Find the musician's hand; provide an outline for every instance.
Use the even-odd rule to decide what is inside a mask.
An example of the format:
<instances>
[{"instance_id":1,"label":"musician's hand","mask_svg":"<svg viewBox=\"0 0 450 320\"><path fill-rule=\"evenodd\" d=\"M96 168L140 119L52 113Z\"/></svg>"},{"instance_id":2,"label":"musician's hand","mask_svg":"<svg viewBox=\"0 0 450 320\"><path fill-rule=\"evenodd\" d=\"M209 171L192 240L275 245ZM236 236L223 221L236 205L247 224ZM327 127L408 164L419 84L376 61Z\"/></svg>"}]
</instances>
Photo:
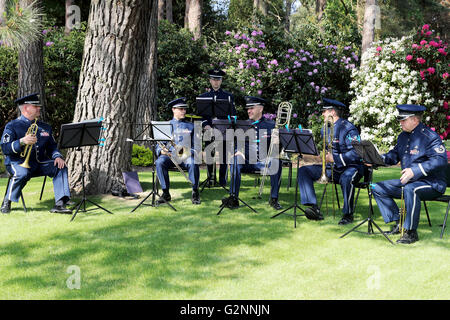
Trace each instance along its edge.
<instances>
[{"instance_id":1,"label":"musician's hand","mask_svg":"<svg viewBox=\"0 0 450 320\"><path fill-rule=\"evenodd\" d=\"M241 151L237 151L235 154L236 157L240 156L241 157L245 160L245 156Z\"/></svg>"},{"instance_id":2,"label":"musician's hand","mask_svg":"<svg viewBox=\"0 0 450 320\"><path fill-rule=\"evenodd\" d=\"M164 149L162 149L161 152L162 155L165 155L170 156L170 152L168 150Z\"/></svg>"},{"instance_id":3,"label":"musician's hand","mask_svg":"<svg viewBox=\"0 0 450 320\"><path fill-rule=\"evenodd\" d=\"M406 168L401 171L402 175L400 178L401 183L404 185L412 178L414 177L414 174L411 168Z\"/></svg>"},{"instance_id":4,"label":"musician's hand","mask_svg":"<svg viewBox=\"0 0 450 320\"><path fill-rule=\"evenodd\" d=\"M28 135L24 136L24 137L20 139L20 142L27 145L34 145L37 141L37 137L32 135Z\"/></svg>"},{"instance_id":5,"label":"musician's hand","mask_svg":"<svg viewBox=\"0 0 450 320\"><path fill-rule=\"evenodd\" d=\"M334 161L333 155L331 153L327 152L326 157L326 162L333 163Z\"/></svg>"},{"instance_id":6,"label":"musician's hand","mask_svg":"<svg viewBox=\"0 0 450 320\"><path fill-rule=\"evenodd\" d=\"M368 167L371 167L372 165L372 164L364 162L363 163L364 165Z\"/></svg>"},{"instance_id":7,"label":"musician's hand","mask_svg":"<svg viewBox=\"0 0 450 320\"><path fill-rule=\"evenodd\" d=\"M54 166L56 166L60 169L64 168L66 165L65 161L61 158L59 157L54 160Z\"/></svg>"}]
</instances>

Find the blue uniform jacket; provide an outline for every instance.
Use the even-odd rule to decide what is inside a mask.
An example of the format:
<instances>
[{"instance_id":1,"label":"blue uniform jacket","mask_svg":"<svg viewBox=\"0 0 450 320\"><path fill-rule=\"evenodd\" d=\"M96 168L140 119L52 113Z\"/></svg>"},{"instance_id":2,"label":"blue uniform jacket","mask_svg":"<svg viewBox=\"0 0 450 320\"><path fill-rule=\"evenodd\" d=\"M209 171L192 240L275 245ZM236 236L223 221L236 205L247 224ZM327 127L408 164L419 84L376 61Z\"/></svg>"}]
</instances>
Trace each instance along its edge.
<instances>
[{"instance_id":1,"label":"blue uniform jacket","mask_svg":"<svg viewBox=\"0 0 450 320\"><path fill-rule=\"evenodd\" d=\"M255 131L256 136L256 140L245 144L245 151L246 159L250 158L249 156L250 152L256 152L257 160L260 161L264 159L269 149L271 138L272 131L275 127L275 122L266 119L266 118L262 117L261 119L252 123L252 127ZM265 154L260 154L261 145L263 138L266 142L266 147Z\"/></svg>"},{"instance_id":2,"label":"blue uniform jacket","mask_svg":"<svg viewBox=\"0 0 450 320\"><path fill-rule=\"evenodd\" d=\"M357 167L362 165L361 159L354 149L351 143L355 140L360 140L359 132L353 124L347 120L340 118L334 123L334 135L332 145L333 150L334 169L337 171L341 171L347 167ZM321 133L323 138L323 127Z\"/></svg>"},{"instance_id":3,"label":"blue uniform jacket","mask_svg":"<svg viewBox=\"0 0 450 320\"><path fill-rule=\"evenodd\" d=\"M185 119L177 120L174 118L170 120L171 128L172 132L171 132L174 143L177 145L189 147L191 150L192 155L194 151L194 124L190 122ZM167 147L170 152L175 152L174 147L168 143L164 143ZM161 148L158 144L155 150L158 157L161 153Z\"/></svg>"},{"instance_id":4,"label":"blue uniform jacket","mask_svg":"<svg viewBox=\"0 0 450 320\"><path fill-rule=\"evenodd\" d=\"M442 172L443 168L447 165L447 156L445 147L438 134L422 123L421 123L410 133L406 132L402 132L397 139L397 143L393 149L383 156L385 163L389 165L394 165L401 161L401 169L411 168L415 176L409 181L416 181L418 180L425 181L432 186L432 188L442 193L445 192L446 186L445 176Z\"/></svg>"},{"instance_id":5,"label":"blue uniform jacket","mask_svg":"<svg viewBox=\"0 0 450 320\"><path fill-rule=\"evenodd\" d=\"M25 159L19 155L25 148L25 146L20 146L20 138L23 138L26 134L30 125L34 122L21 115L20 117L8 123L5 127L1 140L1 147L2 151L5 156L5 165L11 164L11 162L16 163L22 163ZM55 159L62 156L57 148L57 144L52 134L51 126L41 121L37 121L38 129L36 136L37 140L36 144L33 146L30 158L30 166L37 165L40 163Z\"/></svg>"},{"instance_id":6,"label":"blue uniform jacket","mask_svg":"<svg viewBox=\"0 0 450 320\"><path fill-rule=\"evenodd\" d=\"M220 88L218 89L220 90L214 91L211 87L210 90L211 91L201 94L200 97L216 97L216 99L221 99L230 100L232 105L232 114L229 116L234 116L236 115L236 111L234 103L234 96L230 93L225 91ZM203 123L202 124L203 127L207 125L211 126L212 124L212 118L210 117L206 117L202 119ZM227 119L225 118L220 118L220 117L217 119Z\"/></svg>"}]
</instances>

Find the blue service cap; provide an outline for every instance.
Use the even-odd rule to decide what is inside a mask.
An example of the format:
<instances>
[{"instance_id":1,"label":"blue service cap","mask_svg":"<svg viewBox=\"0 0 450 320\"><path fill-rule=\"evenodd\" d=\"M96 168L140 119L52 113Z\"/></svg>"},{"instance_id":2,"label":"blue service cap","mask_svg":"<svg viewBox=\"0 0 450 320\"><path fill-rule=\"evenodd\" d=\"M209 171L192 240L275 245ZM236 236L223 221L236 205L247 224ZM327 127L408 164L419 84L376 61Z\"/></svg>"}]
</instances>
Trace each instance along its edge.
<instances>
[{"instance_id":1,"label":"blue service cap","mask_svg":"<svg viewBox=\"0 0 450 320\"><path fill-rule=\"evenodd\" d=\"M212 69L208 71L208 74L211 79L222 79L222 78L225 74L225 72L219 69Z\"/></svg>"},{"instance_id":2,"label":"blue service cap","mask_svg":"<svg viewBox=\"0 0 450 320\"><path fill-rule=\"evenodd\" d=\"M38 106L41 106L40 96L39 93L34 93L29 95L28 95L15 100L15 104L20 105L26 104L30 104Z\"/></svg>"},{"instance_id":3,"label":"blue service cap","mask_svg":"<svg viewBox=\"0 0 450 320\"><path fill-rule=\"evenodd\" d=\"M262 98L258 97L249 96L245 96L244 98L246 102L246 108L250 108L255 106L256 105L260 105L264 106L266 102L266 100Z\"/></svg>"},{"instance_id":4,"label":"blue service cap","mask_svg":"<svg viewBox=\"0 0 450 320\"><path fill-rule=\"evenodd\" d=\"M400 121L404 120L412 116L419 115L423 113L426 109L426 107L419 105L408 104L404 104L402 105L397 105L396 108L398 109L398 113L397 120Z\"/></svg>"},{"instance_id":5,"label":"blue service cap","mask_svg":"<svg viewBox=\"0 0 450 320\"><path fill-rule=\"evenodd\" d=\"M331 99L325 98L323 98L322 101L322 108L323 110L332 109L346 110L347 109L346 105L339 101Z\"/></svg>"},{"instance_id":6,"label":"blue service cap","mask_svg":"<svg viewBox=\"0 0 450 320\"><path fill-rule=\"evenodd\" d=\"M188 107L186 102L186 98L182 97L183 98L178 98L168 103L168 107L171 108L186 108Z\"/></svg>"}]
</instances>

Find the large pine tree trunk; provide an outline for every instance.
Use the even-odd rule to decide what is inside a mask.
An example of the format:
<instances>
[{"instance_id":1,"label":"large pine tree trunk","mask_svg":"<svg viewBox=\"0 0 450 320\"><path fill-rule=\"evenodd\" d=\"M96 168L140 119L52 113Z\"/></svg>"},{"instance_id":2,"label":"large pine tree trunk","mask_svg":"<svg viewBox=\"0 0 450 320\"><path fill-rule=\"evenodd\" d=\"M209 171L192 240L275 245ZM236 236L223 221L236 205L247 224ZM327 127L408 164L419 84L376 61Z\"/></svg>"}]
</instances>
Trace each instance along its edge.
<instances>
[{"instance_id":1,"label":"large pine tree trunk","mask_svg":"<svg viewBox=\"0 0 450 320\"><path fill-rule=\"evenodd\" d=\"M375 28L377 8L377 0L366 0L363 29L362 42L362 50L361 55L371 46L374 40L375 34Z\"/></svg>"},{"instance_id":2,"label":"large pine tree trunk","mask_svg":"<svg viewBox=\"0 0 450 320\"><path fill-rule=\"evenodd\" d=\"M46 103L45 94L44 73L43 50L43 39L40 37L23 48L19 49L18 58L18 98L33 93L39 93L40 95L42 105L41 112L41 120L45 120L46 116ZM31 3L34 0L20 0L20 4L22 7ZM39 0L37 5L41 5Z\"/></svg>"},{"instance_id":3,"label":"large pine tree trunk","mask_svg":"<svg viewBox=\"0 0 450 320\"><path fill-rule=\"evenodd\" d=\"M158 17L159 9L155 4L148 13L150 21L148 25L147 38L142 69L142 71L139 78L137 92L137 111L134 123L140 123L144 125L136 124L133 128L135 133L140 133L147 127L149 122L154 119L157 113L157 62L157 47L158 25Z\"/></svg>"},{"instance_id":4,"label":"large pine tree trunk","mask_svg":"<svg viewBox=\"0 0 450 320\"><path fill-rule=\"evenodd\" d=\"M83 147L81 151L70 150L67 160L70 175L69 179L72 190L76 193L81 192L82 180L82 165L86 170L86 190L88 194L107 193L114 189L124 187L122 172L131 170L131 153L132 145L125 140L131 136L131 123L136 118L138 85L145 55L150 19L150 13L153 7L157 5L157 1L147 0L124 0L120 1L94 0L91 5L87 30L74 119L75 122L102 117L107 128L105 132L105 146Z\"/></svg>"}]
</instances>

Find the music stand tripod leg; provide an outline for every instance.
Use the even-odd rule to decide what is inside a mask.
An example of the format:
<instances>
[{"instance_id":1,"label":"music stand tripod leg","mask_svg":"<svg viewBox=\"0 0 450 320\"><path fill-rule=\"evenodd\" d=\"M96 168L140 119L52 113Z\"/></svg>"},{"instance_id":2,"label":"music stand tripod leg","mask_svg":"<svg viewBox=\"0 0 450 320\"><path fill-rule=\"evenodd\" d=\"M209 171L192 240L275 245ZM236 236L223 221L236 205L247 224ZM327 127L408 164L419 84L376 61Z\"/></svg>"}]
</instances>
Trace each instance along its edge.
<instances>
[{"instance_id":1,"label":"music stand tripod leg","mask_svg":"<svg viewBox=\"0 0 450 320\"><path fill-rule=\"evenodd\" d=\"M278 213L271 217L271 219L275 218L283 214L291 209L294 209L294 213L290 216L294 217L294 228L296 228L296 225L297 217L301 216L305 216L303 215L297 215L297 209L299 209L304 212L305 212L298 204L298 173L297 175L296 182L296 186L295 195L294 204ZM299 166L299 161L300 155L297 159L297 169Z\"/></svg>"}]
</instances>

